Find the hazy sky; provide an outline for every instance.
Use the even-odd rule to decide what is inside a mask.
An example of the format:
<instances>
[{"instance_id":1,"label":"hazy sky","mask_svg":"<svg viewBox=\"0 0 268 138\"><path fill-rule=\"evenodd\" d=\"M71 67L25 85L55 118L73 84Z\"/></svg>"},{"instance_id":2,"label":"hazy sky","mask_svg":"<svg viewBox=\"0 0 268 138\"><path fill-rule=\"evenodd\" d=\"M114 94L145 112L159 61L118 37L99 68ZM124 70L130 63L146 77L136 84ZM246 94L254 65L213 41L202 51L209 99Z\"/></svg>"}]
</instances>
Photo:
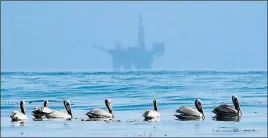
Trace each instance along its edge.
<instances>
[{"instance_id":1,"label":"hazy sky","mask_svg":"<svg viewBox=\"0 0 268 138\"><path fill-rule=\"evenodd\" d=\"M175 2L139 2L135 1L115 2L69 2L2 2L1 17L1 59L2 71L71 71L80 70L84 71L101 70L112 70L112 62L109 55L90 47L94 43L100 44L107 48L113 48L116 42L120 42L126 47L135 45L137 41L138 16L139 12L143 14L145 31L145 40L146 46L149 50L153 42L165 42L166 46L165 55L155 60L152 67L157 70L186 70L190 69L199 70L266 70L267 66L267 2Z\"/></svg>"}]
</instances>

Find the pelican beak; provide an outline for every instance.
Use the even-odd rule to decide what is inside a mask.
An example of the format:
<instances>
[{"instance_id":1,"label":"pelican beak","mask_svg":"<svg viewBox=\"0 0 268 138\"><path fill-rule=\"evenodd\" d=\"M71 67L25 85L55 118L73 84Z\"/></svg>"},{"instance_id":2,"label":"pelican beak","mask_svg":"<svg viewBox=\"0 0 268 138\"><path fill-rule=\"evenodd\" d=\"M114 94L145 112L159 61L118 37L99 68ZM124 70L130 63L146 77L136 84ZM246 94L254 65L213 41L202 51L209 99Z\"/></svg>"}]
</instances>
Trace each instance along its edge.
<instances>
[{"instance_id":1,"label":"pelican beak","mask_svg":"<svg viewBox=\"0 0 268 138\"><path fill-rule=\"evenodd\" d=\"M202 116L203 114L202 118L204 121L205 118L205 116L202 109Z\"/></svg>"},{"instance_id":2,"label":"pelican beak","mask_svg":"<svg viewBox=\"0 0 268 138\"><path fill-rule=\"evenodd\" d=\"M241 115L239 116L242 116L242 113L240 108L239 107L239 112Z\"/></svg>"}]
</instances>

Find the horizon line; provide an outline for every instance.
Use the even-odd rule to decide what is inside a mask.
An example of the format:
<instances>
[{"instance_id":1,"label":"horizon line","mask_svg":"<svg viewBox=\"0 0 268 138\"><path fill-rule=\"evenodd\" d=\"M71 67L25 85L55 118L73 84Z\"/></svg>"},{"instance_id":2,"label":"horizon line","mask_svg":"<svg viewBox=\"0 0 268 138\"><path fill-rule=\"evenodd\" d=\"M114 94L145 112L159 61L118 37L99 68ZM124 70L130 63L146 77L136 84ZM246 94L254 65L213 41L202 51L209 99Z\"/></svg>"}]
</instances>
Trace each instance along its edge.
<instances>
[{"instance_id":1,"label":"horizon line","mask_svg":"<svg viewBox=\"0 0 268 138\"><path fill-rule=\"evenodd\" d=\"M1 69L1 73L73 73L71 72L76 73L91 73L100 72L115 73L119 73L136 72L267 72L267 70L246 70L248 69L240 70L221 70L203 69L187 69L183 70L143 70L137 71L139 70L120 71L116 71L94 70L88 71L90 70L56 70L38 71L20 71L22 70L14 71L2 71Z\"/></svg>"}]
</instances>

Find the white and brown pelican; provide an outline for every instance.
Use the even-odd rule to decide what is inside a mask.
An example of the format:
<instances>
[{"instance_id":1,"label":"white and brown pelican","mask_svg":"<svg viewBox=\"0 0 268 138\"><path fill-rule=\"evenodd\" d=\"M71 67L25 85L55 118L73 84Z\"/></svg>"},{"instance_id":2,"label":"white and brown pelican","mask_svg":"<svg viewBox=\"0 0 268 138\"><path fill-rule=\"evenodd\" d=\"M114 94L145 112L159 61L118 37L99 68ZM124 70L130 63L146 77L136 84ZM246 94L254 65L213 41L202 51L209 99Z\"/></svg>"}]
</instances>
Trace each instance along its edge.
<instances>
[{"instance_id":1,"label":"white and brown pelican","mask_svg":"<svg viewBox=\"0 0 268 138\"><path fill-rule=\"evenodd\" d=\"M237 96L233 95L232 97L232 101L234 105L234 107L224 104L219 106L215 108L212 112L216 114L216 117L221 118L232 118L241 117L242 115L242 113L240 109L240 104L239 104Z\"/></svg>"},{"instance_id":2,"label":"white and brown pelican","mask_svg":"<svg viewBox=\"0 0 268 138\"><path fill-rule=\"evenodd\" d=\"M47 114L53 111L54 110L51 110L48 106L48 100L45 100L44 103L44 107L37 107L32 111L32 115L36 118L34 119L42 119L46 116L44 115Z\"/></svg>"},{"instance_id":3,"label":"white and brown pelican","mask_svg":"<svg viewBox=\"0 0 268 138\"><path fill-rule=\"evenodd\" d=\"M144 119L144 121L159 121L160 119L160 112L158 112L157 104L157 100L155 98L153 101L154 110L146 110L143 115Z\"/></svg>"},{"instance_id":4,"label":"white and brown pelican","mask_svg":"<svg viewBox=\"0 0 268 138\"><path fill-rule=\"evenodd\" d=\"M27 119L27 117L25 113L25 106L24 108L25 103L26 102L22 101L21 100L20 105L21 112L17 111L13 111L10 116L13 122L14 121L26 121Z\"/></svg>"},{"instance_id":5,"label":"white and brown pelican","mask_svg":"<svg viewBox=\"0 0 268 138\"><path fill-rule=\"evenodd\" d=\"M112 110L111 101L110 99L106 99L105 102L106 108L107 106L108 111L97 108L95 108L85 114L86 115L89 117L89 120L94 121L108 120L112 120L114 117Z\"/></svg>"},{"instance_id":6,"label":"white and brown pelican","mask_svg":"<svg viewBox=\"0 0 268 138\"><path fill-rule=\"evenodd\" d=\"M69 101L68 100L64 100L64 106L67 112L68 113L56 110L53 110L53 111L49 113L45 113L45 118L50 119L71 119L73 117L72 114L71 109L71 105Z\"/></svg>"},{"instance_id":7,"label":"white and brown pelican","mask_svg":"<svg viewBox=\"0 0 268 138\"><path fill-rule=\"evenodd\" d=\"M178 119L183 120L198 120L202 119L204 120L205 118L202 107L202 104L200 99L196 99L195 102L196 109L189 107L187 107L183 106L176 110L176 114L175 115Z\"/></svg>"}]
</instances>

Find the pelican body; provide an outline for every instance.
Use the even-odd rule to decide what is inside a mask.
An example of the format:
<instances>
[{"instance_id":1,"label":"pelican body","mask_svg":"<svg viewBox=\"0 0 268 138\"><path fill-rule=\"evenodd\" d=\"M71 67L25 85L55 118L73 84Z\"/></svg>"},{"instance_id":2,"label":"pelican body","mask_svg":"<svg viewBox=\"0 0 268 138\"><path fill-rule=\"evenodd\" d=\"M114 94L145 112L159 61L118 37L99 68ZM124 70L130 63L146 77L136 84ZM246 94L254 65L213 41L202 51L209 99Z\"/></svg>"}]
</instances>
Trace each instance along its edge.
<instances>
[{"instance_id":1,"label":"pelican body","mask_svg":"<svg viewBox=\"0 0 268 138\"><path fill-rule=\"evenodd\" d=\"M110 99L106 99L105 102L106 108L107 106L108 111L102 109L96 108L93 109L85 114L86 115L89 117L89 120L94 121L108 120L112 120L114 117L111 104L111 100Z\"/></svg>"},{"instance_id":2,"label":"pelican body","mask_svg":"<svg viewBox=\"0 0 268 138\"><path fill-rule=\"evenodd\" d=\"M239 117L239 119L242 115L241 109L240 108L240 104L239 104L237 96L233 95L232 97L232 101L234 105L234 107L224 104L219 106L215 108L212 112L215 113L217 118L235 118Z\"/></svg>"},{"instance_id":3,"label":"pelican body","mask_svg":"<svg viewBox=\"0 0 268 138\"><path fill-rule=\"evenodd\" d=\"M25 107L25 103L26 102L22 101L21 100L20 105L21 112L17 111L13 111L10 116L12 120L12 122L21 121L26 121L27 119L27 117L25 113L25 109L24 105Z\"/></svg>"},{"instance_id":4,"label":"pelican body","mask_svg":"<svg viewBox=\"0 0 268 138\"><path fill-rule=\"evenodd\" d=\"M160 119L160 112L158 112L157 104L157 100L154 99L153 102L154 110L146 110L143 115L144 119L144 121L159 121Z\"/></svg>"},{"instance_id":5,"label":"pelican body","mask_svg":"<svg viewBox=\"0 0 268 138\"><path fill-rule=\"evenodd\" d=\"M59 110L53 110L53 111L49 113L45 113L45 117L48 119L69 119L73 118L71 110L71 105L69 101L68 100L64 100L64 106L67 112L57 111Z\"/></svg>"},{"instance_id":6,"label":"pelican body","mask_svg":"<svg viewBox=\"0 0 268 138\"><path fill-rule=\"evenodd\" d=\"M202 120L200 119L204 120L205 118L202 107L202 104L200 99L196 99L195 102L196 109L189 107L187 107L183 106L176 110L176 114L175 115L178 119L183 120Z\"/></svg>"},{"instance_id":7,"label":"pelican body","mask_svg":"<svg viewBox=\"0 0 268 138\"><path fill-rule=\"evenodd\" d=\"M37 107L32 111L32 115L36 118L34 119L44 119L45 118L45 114L47 114L53 111L54 110L51 110L48 106L48 100L45 100L44 103L44 107Z\"/></svg>"}]
</instances>

